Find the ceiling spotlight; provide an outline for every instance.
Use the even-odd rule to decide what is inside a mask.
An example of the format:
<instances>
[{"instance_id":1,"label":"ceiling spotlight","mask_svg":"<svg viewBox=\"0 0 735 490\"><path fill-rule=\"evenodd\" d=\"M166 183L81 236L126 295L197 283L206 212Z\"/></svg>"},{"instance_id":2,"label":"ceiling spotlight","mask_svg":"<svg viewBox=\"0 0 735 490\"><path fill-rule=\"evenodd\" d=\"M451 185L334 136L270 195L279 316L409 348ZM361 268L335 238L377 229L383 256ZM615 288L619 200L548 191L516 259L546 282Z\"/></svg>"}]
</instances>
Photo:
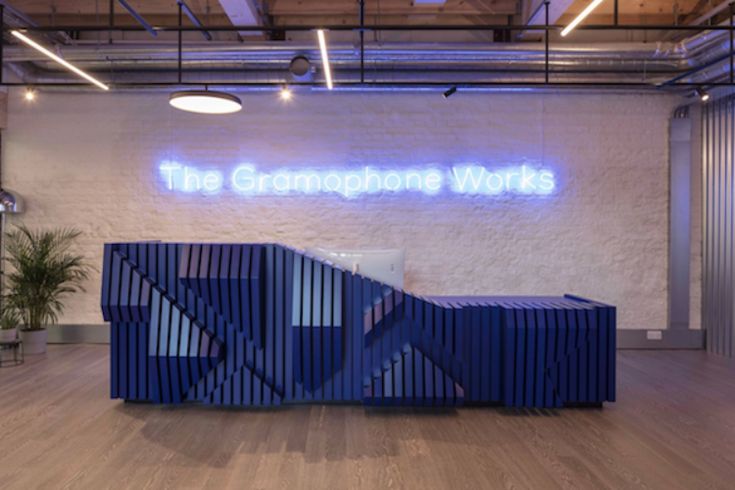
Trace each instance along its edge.
<instances>
[{"instance_id":1,"label":"ceiling spotlight","mask_svg":"<svg viewBox=\"0 0 735 490\"><path fill-rule=\"evenodd\" d=\"M36 91L33 89L29 87L28 89L27 87L24 93L24 99L28 102L33 102L36 98Z\"/></svg>"},{"instance_id":2,"label":"ceiling spotlight","mask_svg":"<svg viewBox=\"0 0 735 490\"><path fill-rule=\"evenodd\" d=\"M453 86L443 93L443 96L445 99L450 97L451 96L456 92L457 92L457 87L455 86Z\"/></svg>"},{"instance_id":3,"label":"ceiling spotlight","mask_svg":"<svg viewBox=\"0 0 735 490\"><path fill-rule=\"evenodd\" d=\"M703 103L707 102L710 98L710 94L703 89L702 88L698 88L694 90L696 94L699 98L702 103Z\"/></svg>"},{"instance_id":4,"label":"ceiling spotlight","mask_svg":"<svg viewBox=\"0 0 735 490\"><path fill-rule=\"evenodd\" d=\"M283 86L279 93L279 96L281 100L286 102L291 100L293 95L292 91L286 86Z\"/></svg>"},{"instance_id":5,"label":"ceiling spotlight","mask_svg":"<svg viewBox=\"0 0 735 490\"><path fill-rule=\"evenodd\" d=\"M237 97L228 93L204 90L196 91L180 91L171 94L169 98L170 105L178 109L190 112L205 114L227 114L237 112L241 110L242 106L241 100Z\"/></svg>"}]
</instances>

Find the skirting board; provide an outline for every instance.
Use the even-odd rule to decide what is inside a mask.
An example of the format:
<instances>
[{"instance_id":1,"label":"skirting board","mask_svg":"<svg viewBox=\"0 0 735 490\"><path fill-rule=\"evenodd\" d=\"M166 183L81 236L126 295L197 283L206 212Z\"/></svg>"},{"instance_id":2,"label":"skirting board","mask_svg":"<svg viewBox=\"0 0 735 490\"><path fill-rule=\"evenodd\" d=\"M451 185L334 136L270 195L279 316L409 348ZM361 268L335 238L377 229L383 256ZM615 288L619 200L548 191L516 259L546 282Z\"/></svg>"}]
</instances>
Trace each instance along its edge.
<instances>
[{"instance_id":1,"label":"skirting board","mask_svg":"<svg viewBox=\"0 0 735 490\"><path fill-rule=\"evenodd\" d=\"M48 330L48 342L60 344L75 343L109 344L110 340L110 328L108 324L86 324L82 325L70 324L52 326Z\"/></svg>"},{"instance_id":2,"label":"skirting board","mask_svg":"<svg viewBox=\"0 0 735 490\"><path fill-rule=\"evenodd\" d=\"M661 331L663 337L659 340L648 340L647 335L648 330L617 330L617 349L704 349L705 334L703 330L688 330L670 329ZM109 343L110 333L109 325L105 324L98 325L59 325L49 328L48 343L98 343L102 344Z\"/></svg>"},{"instance_id":3,"label":"skirting board","mask_svg":"<svg viewBox=\"0 0 735 490\"><path fill-rule=\"evenodd\" d=\"M617 349L692 349L696 350L704 348L705 330L681 329L651 330L634 329L636 330L617 330ZM648 338L647 332L661 332L661 339L652 340Z\"/></svg>"}]
</instances>

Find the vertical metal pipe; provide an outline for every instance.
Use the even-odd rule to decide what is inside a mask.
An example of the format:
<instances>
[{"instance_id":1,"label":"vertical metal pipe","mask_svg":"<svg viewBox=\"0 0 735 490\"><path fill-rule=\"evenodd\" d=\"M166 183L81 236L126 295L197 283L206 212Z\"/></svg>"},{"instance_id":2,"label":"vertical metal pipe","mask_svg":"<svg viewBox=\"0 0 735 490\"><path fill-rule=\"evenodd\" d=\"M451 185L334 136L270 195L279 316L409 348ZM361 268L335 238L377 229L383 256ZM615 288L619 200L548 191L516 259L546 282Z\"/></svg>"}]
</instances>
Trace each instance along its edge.
<instances>
[{"instance_id":1,"label":"vertical metal pipe","mask_svg":"<svg viewBox=\"0 0 735 490\"><path fill-rule=\"evenodd\" d=\"M178 31L178 57L177 61L178 63L177 67L178 77L178 83L182 83L182 70L183 72L182 62L183 32L180 28ZM178 25L181 29L183 22L183 17L182 6L179 2L178 7Z\"/></svg>"},{"instance_id":2,"label":"vertical metal pipe","mask_svg":"<svg viewBox=\"0 0 735 490\"><path fill-rule=\"evenodd\" d=\"M727 171L728 175L727 182L726 202L728 235L727 236L727 255L728 259L727 264L727 299L725 303L727 306L727 339L726 352L729 357L732 357L733 343L733 329L735 325L733 322L735 311L733 304L733 274L735 274L735 226L735 196L732 195L735 190L735 102L732 98L728 98L727 103L730 124L726 135L729 145L727 157Z\"/></svg>"},{"instance_id":3,"label":"vertical metal pipe","mask_svg":"<svg viewBox=\"0 0 735 490\"><path fill-rule=\"evenodd\" d=\"M546 28L545 33L545 83L548 84L549 82L549 33L550 35L549 26L549 1L545 1L545 24Z\"/></svg>"},{"instance_id":4,"label":"vertical metal pipe","mask_svg":"<svg viewBox=\"0 0 735 490\"><path fill-rule=\"evenodd\" d=\"M710 352L712 349L712 337L711 333L712 325L712 296L713 295L711 266L712 256L712 174L710 151L711 125L711 113L710 106L704 106L707 112L706 125L707 136L706 149L707 191L707 215L706 219L707 223L707 243L706 247L707 253L707 279L706 281L708 290L707 299L707 340Z\"/></svg>"},{"instance_id":5,"label":"vertical metal pipe","mask_svg":"<svg viewBox=\"0 0 735 490\"><path fill-rule=\"evenodd\" d=\"M710 241L709 235L710 231L709 221L710 201L709 197L710 189L708 150L709 134L709 106L705 105L702 109L701 122L702 146L702 166L701 170L702 180L702 194L703 198L702 215L702 235L703 239L702 248L702 288L701 311L701 327L705 332L706 350L711 351L711 338L708 334L710 322L709 321L709 306L710 290L709 281L710 277L709 270L709 261L711 255L709 251Z\"/></svg>"},{"instance_id":6,"label":"vertical metal pipe","mask_svg":"<svg viewBox=\"0 0 735 490\"><path fill-rule=\"evenodd\" d=\"M718 325L718 353L721 354L721 349L723 344L724 322L723 305L724 307L724 286L725 272L723 267L725 247L724 222L725 224L723 203L724 195L724 183L725 181L723 159L723 127L725 123L724 107L719 105L718 115L717 138L718 143L717 148L717 190L718 196L717 231L718 235L717 242L717 275L718 301L717 305Z\"/></svg>"},{"instance_id":7,"label":"vertical metal pipe","mask_svg":"<svg viewBox=\"0 0 735 490\"><path fill-rule=\"evenodd\" d=\"M359 14L360 30L360 79L361 83L365 83L365 59L364 36L364 30L365 22L364 24L365 12L365 4L364 0L360 0L360 5L359 3L360 10Z\"/></svg>"}]
</instances>

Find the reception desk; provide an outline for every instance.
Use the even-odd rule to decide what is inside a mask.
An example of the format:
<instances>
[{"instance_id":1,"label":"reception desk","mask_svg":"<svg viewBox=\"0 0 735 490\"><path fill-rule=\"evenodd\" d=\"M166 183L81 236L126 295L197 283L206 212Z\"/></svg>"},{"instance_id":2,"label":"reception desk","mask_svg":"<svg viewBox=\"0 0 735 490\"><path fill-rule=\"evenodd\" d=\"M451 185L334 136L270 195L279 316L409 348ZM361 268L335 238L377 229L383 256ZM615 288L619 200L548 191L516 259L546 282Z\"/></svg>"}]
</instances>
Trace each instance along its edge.
<instances>
[{"instance_id":1,"label":"reception desk","mask_svg":"<svg viewBox=\"0 0 735 490\"><path fill-rule=\"evenodd\" d=\"M575 296L551 297L422 297L387 286L281 244L118 243L105 245L101 304L105 320L111 323L111 397L168 404L192 401L225 406L267 406L294 403L360 402L370 405L502 405L512 407L560 407L572 405L598 405L615 399L615 307Z\"/></svg>"}]
</instances>

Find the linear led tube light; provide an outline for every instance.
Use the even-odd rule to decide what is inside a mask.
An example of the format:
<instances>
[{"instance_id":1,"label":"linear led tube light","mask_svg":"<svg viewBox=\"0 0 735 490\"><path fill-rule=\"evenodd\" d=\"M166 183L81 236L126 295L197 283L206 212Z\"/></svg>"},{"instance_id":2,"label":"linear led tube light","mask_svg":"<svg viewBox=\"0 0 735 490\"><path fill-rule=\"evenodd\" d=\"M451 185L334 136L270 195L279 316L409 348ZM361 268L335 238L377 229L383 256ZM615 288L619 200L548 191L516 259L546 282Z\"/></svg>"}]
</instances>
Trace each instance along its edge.
<instances>
[{"instance_id":1,"label":"linear led tube light","mask_svg":"<svg viewBox=\"0 0 735 490\"><path fill-rule=\"evenodd\" d=\"M604 0L593 0L573 21L562 30L561 35L563 37L570 33L573 29L587 17L591 14L591 12L599 6Z\"/></svg>"},{"instance_id":2,"label":"linear led tube light","mask_svg":"<svg viewBox=\"0 0 735 490\"><path fill-rule=\"evenodd\" d=\"M318 39L321 53L322 62L324 70L326 82L328 89L331 90L333 89L333 85L331 69L329 61L327 48L326 44L325 33L323 29L317 29L317 35Z\"/></svg>"},{"instance_id":3,"label":"linear led tube light","mask_svg":"<svg viewBox=\"0 0 735 490\"><path fill-rule=\"evenodd\" d=\"M103 83L65 60L20 32L14 29L11 34L27 45L35 49L74 73L90 82L103 90L109 90L109 86Z\"/></svg>"}]
</instances>

